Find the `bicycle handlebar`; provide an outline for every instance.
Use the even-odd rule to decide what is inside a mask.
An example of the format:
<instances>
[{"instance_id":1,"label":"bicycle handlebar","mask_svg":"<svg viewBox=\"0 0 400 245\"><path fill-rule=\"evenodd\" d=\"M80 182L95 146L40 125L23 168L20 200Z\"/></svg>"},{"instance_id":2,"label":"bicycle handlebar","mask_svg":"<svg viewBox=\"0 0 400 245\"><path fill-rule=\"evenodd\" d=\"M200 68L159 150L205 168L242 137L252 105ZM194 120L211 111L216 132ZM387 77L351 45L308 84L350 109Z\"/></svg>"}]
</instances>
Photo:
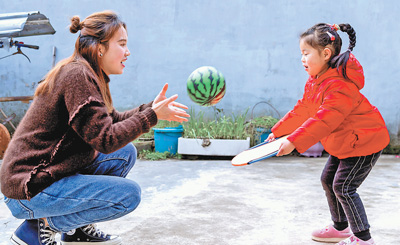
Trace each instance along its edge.
<instances>
[{"instance_id":1,"label":"bicycle handlebar","mask_svg":"<svg viewBox=\"0 0 400 245\"><path fill-rule=\"evenodd\" d=\"M21 51L21 47L29 48L38 50L39 48L39 46L26 44L24 42L14 41L11 37L11 42L10 40L8 44L8 40L4 45L4 41L0 40L0 48L8 47L7 48L15 46L17 47L17 52L12 53L12 54L1 57L0 58L1 59L3 59L9 57L13 55L20 54L24 55L28 60L30 63L30 60L28 56Z\"/></svg>"},{"instance_id":2,"label":"bicycle handlebar","mask_svg":"<svg viewBox=\"0 0 400 245\"><path fill-rule=\"evenodd\" d=\"M39 46L33 45L25 44L22 42L14 41L16 42L11 43L11 48L14 44L14 46L20 47L18 48L22 47L34 49L39 49Z\"/></svg>"}]
</instances>

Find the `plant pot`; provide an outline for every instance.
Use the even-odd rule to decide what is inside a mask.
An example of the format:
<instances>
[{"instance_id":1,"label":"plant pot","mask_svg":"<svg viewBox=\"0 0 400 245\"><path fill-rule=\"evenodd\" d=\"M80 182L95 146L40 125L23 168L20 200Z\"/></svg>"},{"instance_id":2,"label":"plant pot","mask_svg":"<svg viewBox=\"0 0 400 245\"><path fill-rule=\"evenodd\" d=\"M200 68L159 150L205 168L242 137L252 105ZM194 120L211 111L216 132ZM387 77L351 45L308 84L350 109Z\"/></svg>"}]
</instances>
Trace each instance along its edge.
<instances>
[{"instance_id":1,"label":"plant pot","mask_svg":"<svg viewBox=\"0 0 400 245\"><path fill-rule=\"evenodd\" d=\"M178 153L184 155L196 155L219 156L234 156L245 150L247 150L250 146L250 139L249 137L245 140L216 139L200 139L186 138L180 137L178 140Z\"/></svg>"},{"instance_id":2,"label":"plant pot","mask_svg":"<svg viewBox=\"0 0 400 245\"><path fill-rule=\"evenodd\" d=\"M178 138L182 136L183 130L182 126L178 127L157 128L153 128L154 132L155 147L155 151L163 153L168 152L172 154L176 154L177 153L178 143Z\"/></svg>"},{"instance_id":3,"label":"plant pot","mask_svg":"<svg viewBox=\"0 0 400 245\"><path fill-rule=\"evenodd\" d=\"M254 135L254 144L256 145L261 143L265 141L271 132L271 129L267 128L259 127L257 127L253 130L255 130Z\"/></svg>"},{"instance_id":4,"label":"plant pot","mask_svg":"<svg viewBox=\"0 0 400 245\"><path fill-rule=\"evenodd\" d=\"M144 150L152 151L152 150L154 147L154 140L144 140L140 139L137 141L132 142L136 148L138 153Z\"/></svg>"}]
</instances>

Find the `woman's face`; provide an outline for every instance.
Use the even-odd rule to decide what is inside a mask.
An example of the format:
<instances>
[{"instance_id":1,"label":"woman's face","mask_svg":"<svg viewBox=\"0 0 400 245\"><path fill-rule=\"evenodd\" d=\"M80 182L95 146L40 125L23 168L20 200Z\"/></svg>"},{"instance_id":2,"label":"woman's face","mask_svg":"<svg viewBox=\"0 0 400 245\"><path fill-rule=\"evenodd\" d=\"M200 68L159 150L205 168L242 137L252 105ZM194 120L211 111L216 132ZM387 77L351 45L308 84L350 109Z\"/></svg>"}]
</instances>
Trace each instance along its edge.
<instances>
[{"instance_id":1,"label":"woman's face","mask_svg":"<svg viewBox=\"0 0 400 245\"><path fill-rule=\"evenodd\" d=\"M100 57L100 66L104 72L108 75L113 74L122 74L125 67L124 63L127 59L130 54L127 44L128 38L126 30L124 27L121 27L113 36L108 43L108 49L105 49L105 45L101 45L99 51L99 55L102 54Z\"/></svg>"}]
</instances>

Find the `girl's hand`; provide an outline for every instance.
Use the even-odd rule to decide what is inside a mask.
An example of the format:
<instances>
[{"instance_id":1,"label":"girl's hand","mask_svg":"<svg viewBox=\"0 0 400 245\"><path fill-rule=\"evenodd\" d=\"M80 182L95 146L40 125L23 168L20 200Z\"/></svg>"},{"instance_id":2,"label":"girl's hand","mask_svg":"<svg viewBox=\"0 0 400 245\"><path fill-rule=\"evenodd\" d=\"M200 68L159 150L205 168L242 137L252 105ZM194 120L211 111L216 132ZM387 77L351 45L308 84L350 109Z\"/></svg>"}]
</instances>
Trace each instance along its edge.
<instances>
[{"instance_id":1,"label":"girl's hand","mask_svg":"<svg viewBox=\"0 0 400 245\"><path fill-rule=\"evenodd\" d=\"M178 95L174 95L168 98L166 96L166 92L168 88L168 84L166 83L160 92L154 100L153 103L152 108L155 112L159 120L175 121L179 122L188 121L187 117L190 117L190 115L180 108L187 109L188 109L188 107L175 101L177 99Z\"/></svg>"},{"instance_id":2,"label":"girl's hand","mask_svg":"<svg viewBox=\"0 0 400 245\"><path fill-rule=\"evenodd\" d=\"M286 155L292 152L295 148L294 144L288 140L286 138L282 143L276 156L281 156Z\"/></svg>"},{"instance_id":3,"label":"girl's hand","mask_svg":"<svg viewBox=\"0 0 400 245\"><path fill-rule=\"evenodd\" d=\"M265 141L267 142L271 142L275 140L276 138L274 134L272 133L271 132Z\"/></svg>"}]
</instances>

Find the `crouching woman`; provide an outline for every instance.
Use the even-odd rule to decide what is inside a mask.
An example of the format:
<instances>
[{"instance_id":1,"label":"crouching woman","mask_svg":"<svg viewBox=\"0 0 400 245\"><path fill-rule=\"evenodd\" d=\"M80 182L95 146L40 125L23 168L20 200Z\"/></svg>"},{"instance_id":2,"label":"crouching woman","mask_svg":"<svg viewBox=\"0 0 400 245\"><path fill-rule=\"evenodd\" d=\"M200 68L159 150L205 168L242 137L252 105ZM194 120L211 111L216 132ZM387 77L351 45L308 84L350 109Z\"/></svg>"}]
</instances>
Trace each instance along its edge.
<instances>
[{"instance_id":1,"label":"crouching woman","mask_svg":"<svg viewBox=\"0 0 400 245\"><path fill-rule=\"evenodd\" d=\"M166 98L167 83L153 101L122 113L114 109L109 88L109 74L123 74L124 64L130 54L127 44L128 38L125 24L111 10L92 14L82 21L76 16L71 19L70 32L79 33L72 56L59 62L46 76L44 80L37 88L33 102L20 123L6 151L1 168L1 190L5 197L5 202L15 217L25 220L10 238L14 244L55 244L55 234L61 233L61 244L121 244L121 237L105 234L97 228L95 223L117 219L131 212L138 206L141 196L141 189L135 182L125 178L135 163L136 157L136 149L130 142L157 124L158 120L187 121L186 106L175 102L177 95Z\"/></svg>"}]
</instances>

